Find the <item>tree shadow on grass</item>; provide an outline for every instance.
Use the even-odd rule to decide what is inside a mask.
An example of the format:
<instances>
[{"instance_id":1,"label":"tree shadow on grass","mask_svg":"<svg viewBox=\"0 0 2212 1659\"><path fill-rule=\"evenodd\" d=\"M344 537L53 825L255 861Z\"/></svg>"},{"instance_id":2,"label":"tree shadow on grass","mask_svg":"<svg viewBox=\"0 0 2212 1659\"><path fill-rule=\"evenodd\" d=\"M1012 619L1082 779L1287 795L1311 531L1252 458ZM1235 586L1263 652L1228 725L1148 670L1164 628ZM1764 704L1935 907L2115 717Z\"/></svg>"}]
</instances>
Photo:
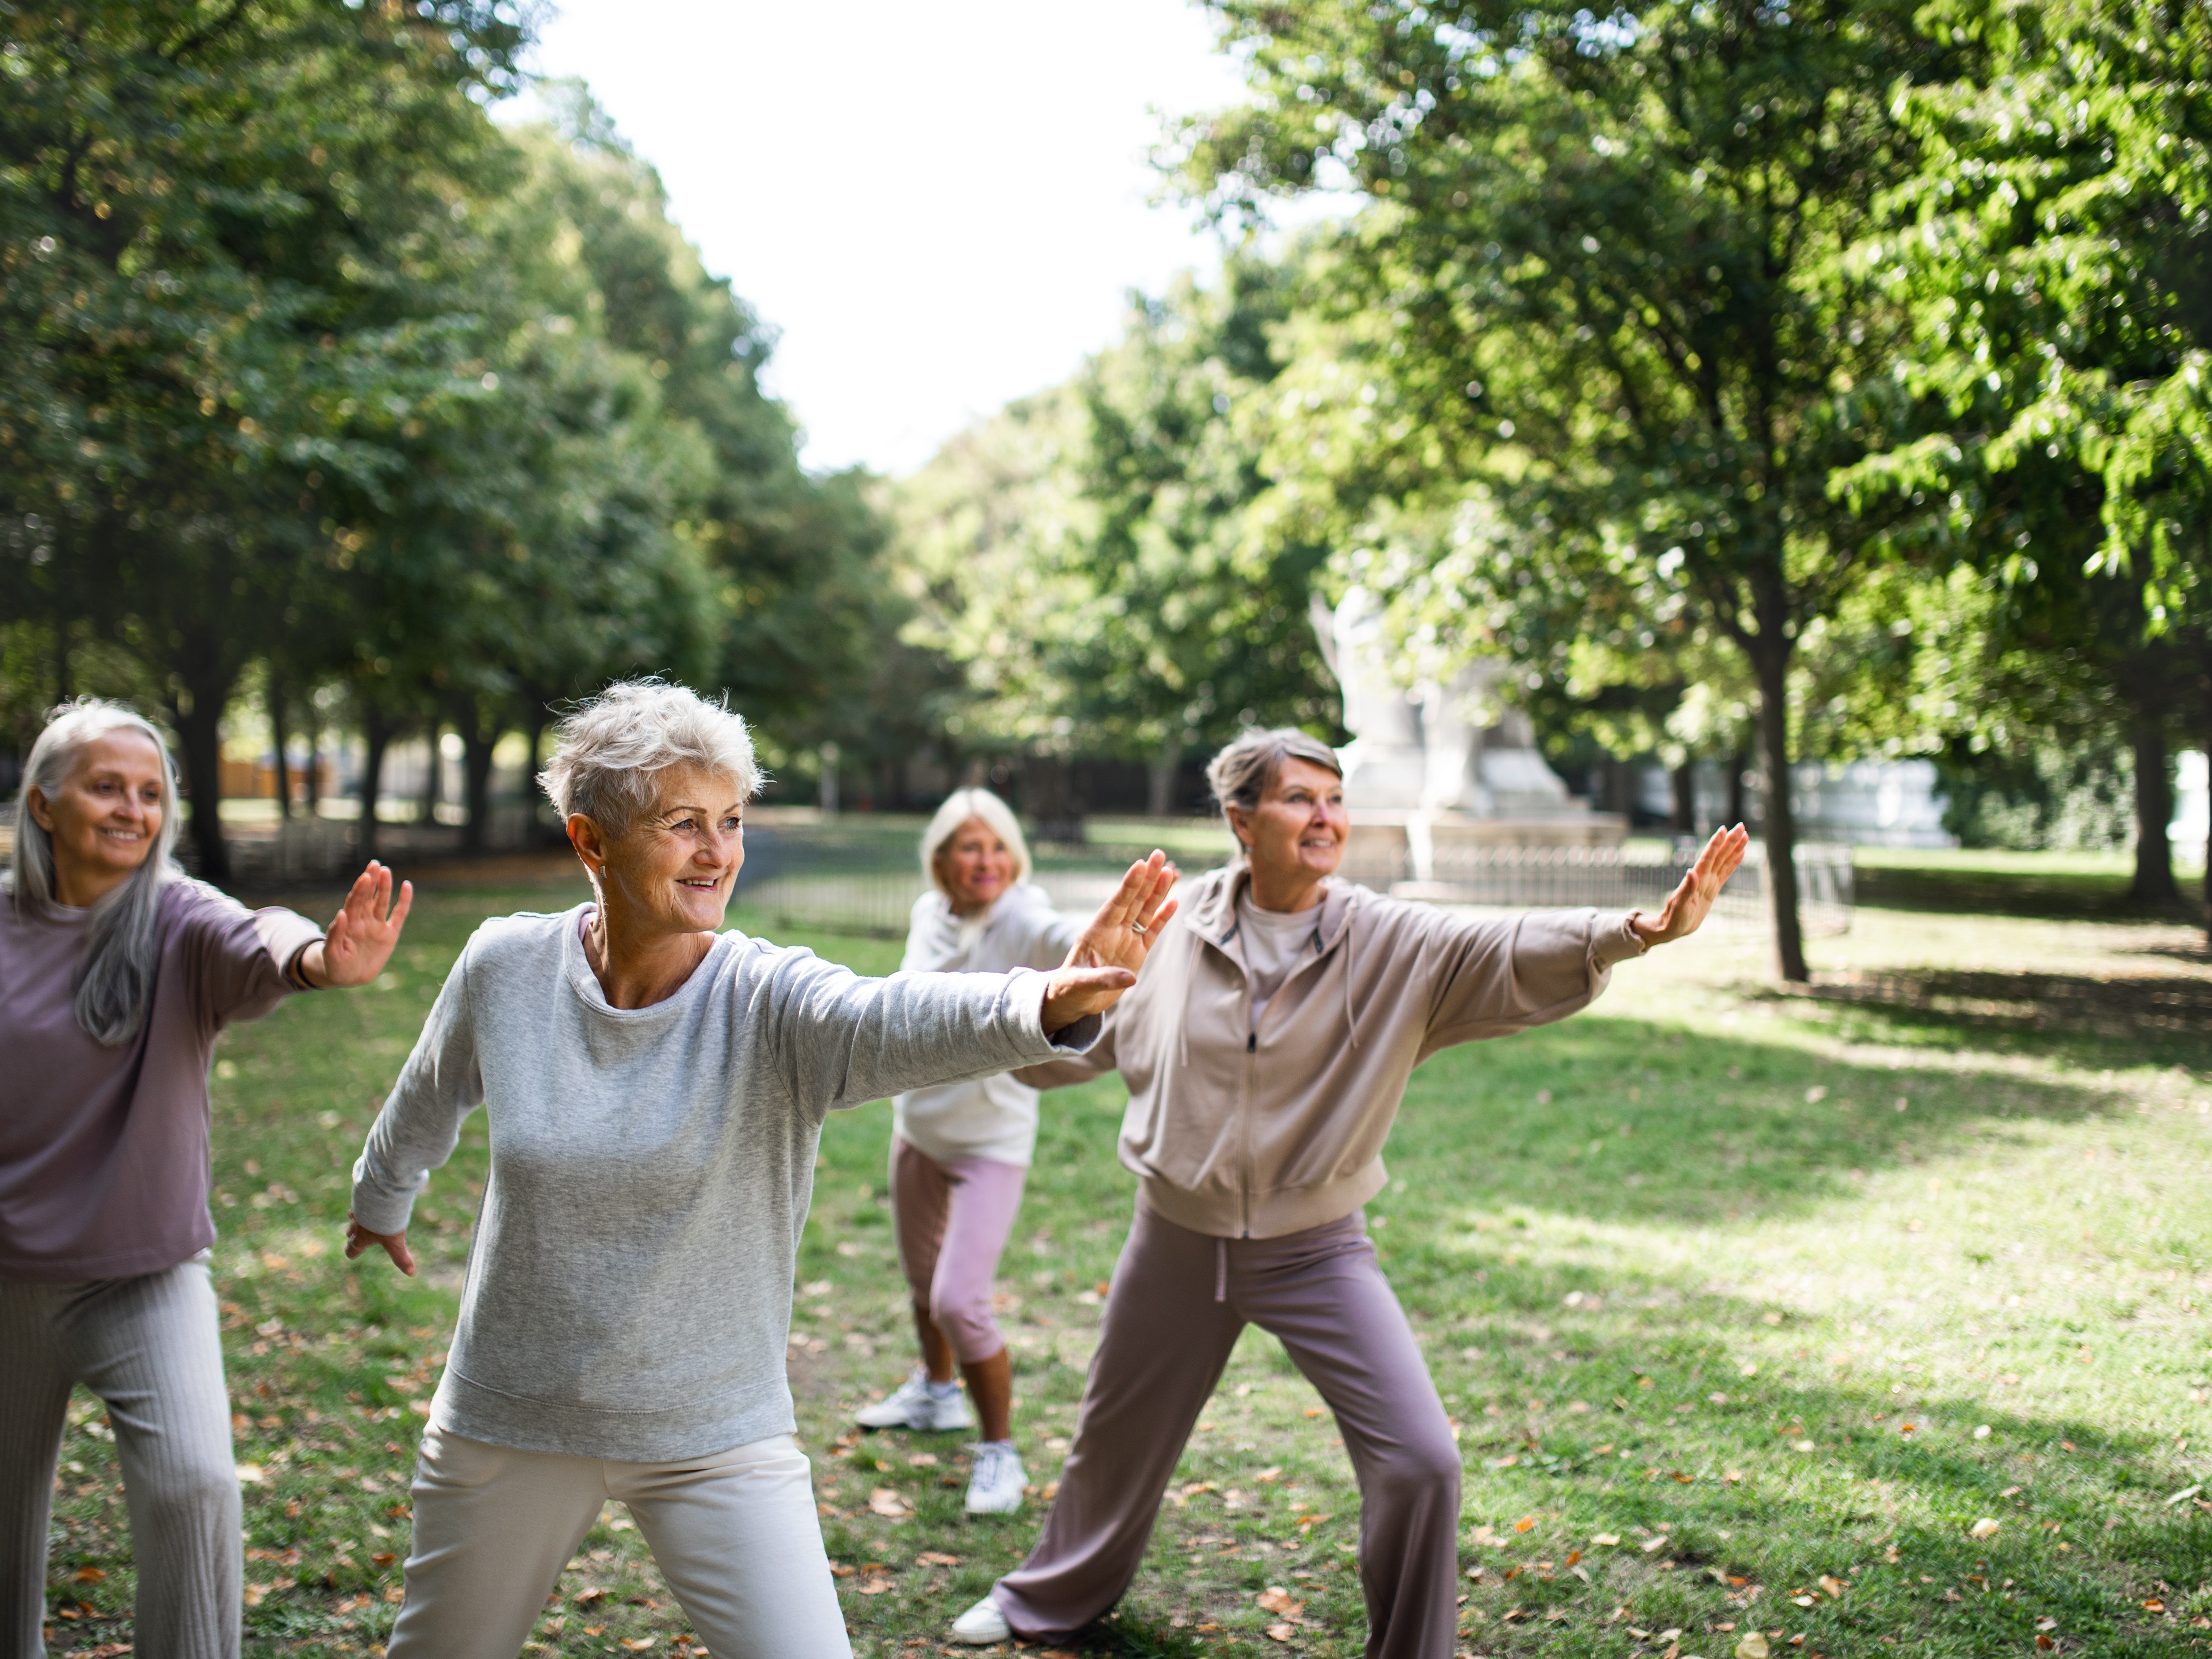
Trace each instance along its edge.
<instances>
[{"instance_id":1,"label":"tree shadow on grass","mask_svg":"<svg viewBox=\"0 0 2212 1659\"><path fill-rule=\"evenodd\" d=\"M1655 1022L1588 1018L1502 1041L1448 1050L1416 1073L1385 1157L1395 1170L1416 1171L1413 1203L1445 1195L1458 1207L1518 1205L1604 1221L1701 1224L1801 1214L1850 1192L1864 1174L1948 1154L1972 1134L1981 1147L2002 1147L2023 1122L2075 1121L2123 1107L2127 1097L2103 1088L1935 1065L1851 1064L1807 1048L1739 1036L1689 1035Z\"/></svg>"},{"instance_id":2,"label":"tree shadow on grass","mask_svg":"<svg viewBox=\"0 0 2212 1659\"><path fill-rule=\"evenodd\" d=\"M2124 873L2057 871L2046 872L1865 867L1855 872L1855 897L1859 905L1923 913L2001 915L2013 918L2062 921L2200 921L2203 910L2187 897L2179 907L2147 906L2129 897L2130 877Z\"/></svg>"},{"instance_id":3,"label":"tree shadow on grass","mask_svg":"<svg viewBox=\"0 0 2212 1659\"><path fill-rule=\"evenodd\" d=\"M1924 1036L1951 1031L1971 1034L1984 1046L2018 1052L2074 1053L2088 1065L2181 1064L2200 1071L2212 1066L2212 976L2174 975L2090 975L2035 972L1923 969L1863 972L1826 977L1810 986L1767 988L1759 994L1776 1001L1852 1009L1898 1030Z\"/></svg>"}]
</instances>

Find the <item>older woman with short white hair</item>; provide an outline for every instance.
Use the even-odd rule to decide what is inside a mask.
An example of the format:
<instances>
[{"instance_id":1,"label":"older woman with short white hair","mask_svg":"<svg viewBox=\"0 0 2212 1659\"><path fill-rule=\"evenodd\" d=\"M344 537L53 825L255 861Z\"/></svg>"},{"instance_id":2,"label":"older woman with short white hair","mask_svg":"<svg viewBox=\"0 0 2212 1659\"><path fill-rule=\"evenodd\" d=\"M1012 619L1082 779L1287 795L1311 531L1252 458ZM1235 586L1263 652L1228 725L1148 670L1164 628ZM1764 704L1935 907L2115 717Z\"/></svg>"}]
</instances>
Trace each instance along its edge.
<instances>
[{"instance_id":1,"label":"older woman with short white hair","mask_svg":"<svg viewBox=\"0 0 2212 1659\"><path fill-rule=\"evenodd\" d=\"M717 1659L838 1659L850 1650L820 1535L784 1368L793 1267L825 1114L874 1098L1083 1052L1173 908L1164 856L1135 866L1053 974L859 975L798 950L719 931L743 856L742 816L758 778L744 721L684 689L645 681L615 685L562 723L560 750L542 779L593 886L593 899L568 912L489 921L465 945L356 1167L349 1255L376 1244L411 1273L404 1233L412 1201L478 1103L488 1114L491 1164L458 1326L420 1448L405 1600L388 1646L392 1659L514 1659L566 1563L609 1498L628 1504L666 1579Z\"/></svg>"},{"instance_id":2,"label":"older woman with short white hair","mask_svg":"<svg viewBox=\"0 0 2212 1659\"><path fill-rule=\"evenodd\" d=\"M242 1565L240 1510L210 1252L210 1059L228 1024L267 1013L290 991L372 981L396 945L411 894L372 862L327 933L285 908L252 910L187 876L172 860L178 825L176 781L161 734L127 706L88 697L56 709L30 750L19 801L9 901L0 907L0 1025L7 1061L5 1108L0 1110L0 1652L13 1659L40 1652L51 1499L70 1394L80 1383L101 1399L112 1425L127 1496L136 1575L135 1639L140 1653L165 1659L229 1659L240 1651Z\"/></svg>"},{"instance_id":3,"label":"older woman with short white hair","mask_svg":"<svg viewBox=\"0 0 2212 1659\"><path fill-rule=\"evenodd\" d=\"M1037 1091L1004 1074L907 1092L896 1097L889 1176L901 1263L909 1284L922 1363L898 1390L856 1413L863 1427L933 1431L964 1430L973 1423L953 1376L956 1358L981 1427L964 1503L969 1513L1012 1513L1022 1506L1026 1474L1011 1434L1012 1358L992 1313L994 1277L1018 1211L1037 1133ZM902 971L994 972L1057 965L1079 938L1086 919L1055 912L1045 890L1030 881L1030 857L1014 813L988 789L959 789L942 804L921 837L921 864L933 885L915 902Z\"/></svg>"}]
</instances>

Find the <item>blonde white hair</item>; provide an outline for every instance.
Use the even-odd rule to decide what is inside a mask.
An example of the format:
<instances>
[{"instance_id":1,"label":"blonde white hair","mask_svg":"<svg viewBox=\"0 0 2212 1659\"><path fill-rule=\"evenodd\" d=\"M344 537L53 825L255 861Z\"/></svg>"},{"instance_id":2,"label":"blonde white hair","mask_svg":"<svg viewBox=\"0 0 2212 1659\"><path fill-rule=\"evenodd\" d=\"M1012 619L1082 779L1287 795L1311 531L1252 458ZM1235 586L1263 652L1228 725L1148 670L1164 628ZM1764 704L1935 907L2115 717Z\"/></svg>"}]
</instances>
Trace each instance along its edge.
<instances>
[{"instance_id":1,"label":"blonde white hair","mask_svg":"<svg viewBox=\"0 0 2212 1659\"><path fill-rule=\"evenodd\" d=\"M74 1001L74 1014L81 1029L105 1047L120 1047L137 1034L158 967L160 888L185 874L172 860L179 825L176 780L166 742L150 722L125 704L86 696L52 709L27 758L16 803L11 897L19 916L39 916L58 907L52 836L31 813L28 798L33 788L51 802L71 775L86 744L117 731L136 731L148 738L161 758L161 827L145 860L133 873L92 907Z\"/></svg>"},{"instance_id":2,"label":"blonde white hair","mask_svg":"<svg viewBox=\"0 0 2212 1659\"><path fill-rule=\"evenodd\" d=\"M1024 835L1012 811L1001 799L989 790L978 787L955 791L939 808L925 830L921 843L921 860L924 872L941 892L951 896L939 865L940 857L962 828L971 820L980 819L1006 844L1013 861L1012 883L1027 882L1031 872L1031 860Z\"/></svg>"},{"instance_id":3,"label":"blonde white hair","mask_svg":"<svg viewBox=\"0 0 2212 1659\"><path fill-rule=\"evenodd\" d=\"M734 781L740 801L752 799L762 780L743 717L686 688L649 678L616 683L578 705L556 728L558 749L538 781L563 819L578 813L590 818L609 837L618 839L656 803L659 775L675 766L690 764Z\"/></svg>"}]
</instances>

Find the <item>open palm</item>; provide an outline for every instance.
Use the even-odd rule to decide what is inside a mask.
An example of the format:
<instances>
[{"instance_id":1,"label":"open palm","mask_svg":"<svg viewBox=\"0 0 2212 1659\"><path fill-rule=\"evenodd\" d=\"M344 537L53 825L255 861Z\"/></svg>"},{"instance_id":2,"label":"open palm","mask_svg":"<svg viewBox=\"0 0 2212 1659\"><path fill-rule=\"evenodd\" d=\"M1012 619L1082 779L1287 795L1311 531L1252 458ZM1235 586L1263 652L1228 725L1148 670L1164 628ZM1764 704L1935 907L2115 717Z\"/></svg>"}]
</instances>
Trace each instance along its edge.
<instances>
[{"instance_id":1,"label":"open palm","mask_svg":"<svg viewBox=\"0 0 2212 1659\"><path fill-rule=\"evenodd\" d=\"M1696 930L1710 911L1727 880L1741 865L1749 845L1747 830L1740 825L1717 830L1693 866L1669 896L1656 921L1638 913L1631 917L1632 925L1648 946L1679 939Z\"/></svg>"},{"instance_id":2,"label":"open palm","mask_svg":"<svg viewBox=\"0 0 2212 1659\"><path fill-rule=\"evenodd\" d=\"M1162 929L1176 911L1176 902L1168 896L1181 872L1157 849L1146 860L1133 863L1071 949L1064 963L1048 981L1044 1006L1044 1027L1049 1033L1109 1006L1131 985Z\"/></svg>"},{"instance_id":3,"label":"open palm","mask_svg":"<svg viewBox=\"0 0 2212 1659\"><path fill-rule=\"evenodd\" d=\"M412 883L402 883L394 902L392 872L373 860L355 880L344 902L320 944L310 947L301 959L301 973L310 984L329 988L349 988L368 984L381 972L392 954L411 904Z\"/></svg>"}]
</instances>

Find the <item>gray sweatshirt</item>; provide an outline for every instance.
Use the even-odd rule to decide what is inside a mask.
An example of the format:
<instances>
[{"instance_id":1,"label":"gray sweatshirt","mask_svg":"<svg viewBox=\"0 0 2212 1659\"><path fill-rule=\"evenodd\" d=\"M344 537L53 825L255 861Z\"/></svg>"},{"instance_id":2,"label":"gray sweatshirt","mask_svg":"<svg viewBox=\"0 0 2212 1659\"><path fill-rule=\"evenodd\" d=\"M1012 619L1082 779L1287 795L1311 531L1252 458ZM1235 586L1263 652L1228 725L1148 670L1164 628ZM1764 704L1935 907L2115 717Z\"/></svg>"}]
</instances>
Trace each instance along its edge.
<instances>
[{"instance_id":1,"label":"gray sweatshirt","mask_svg":"<svg viewBox=\"0 0 2212 1659\"><path fill-rule=\"evenodd\" d=\"M449 1158L468 1112L486 1104L491 1164L449 1359L431 1420L452 1433L519 1449L637 1462L701 1455L795 1428L784 1364L795 1253L808 1208L818 1137L826 1112L912 1088L980 1076L1087 1050L1100 1030L1094 1018L1048 1037L1041 1030L1042 975L902 975L872 981L801 951L724 933L674 996L641 1011L612 1008L588 964L580 937L589 906L553 916L525 915L486 922L464 948L354 1170L353 1214L373 1231L401 1231L429 1171Z\"/></svg>"}]
</instances>

